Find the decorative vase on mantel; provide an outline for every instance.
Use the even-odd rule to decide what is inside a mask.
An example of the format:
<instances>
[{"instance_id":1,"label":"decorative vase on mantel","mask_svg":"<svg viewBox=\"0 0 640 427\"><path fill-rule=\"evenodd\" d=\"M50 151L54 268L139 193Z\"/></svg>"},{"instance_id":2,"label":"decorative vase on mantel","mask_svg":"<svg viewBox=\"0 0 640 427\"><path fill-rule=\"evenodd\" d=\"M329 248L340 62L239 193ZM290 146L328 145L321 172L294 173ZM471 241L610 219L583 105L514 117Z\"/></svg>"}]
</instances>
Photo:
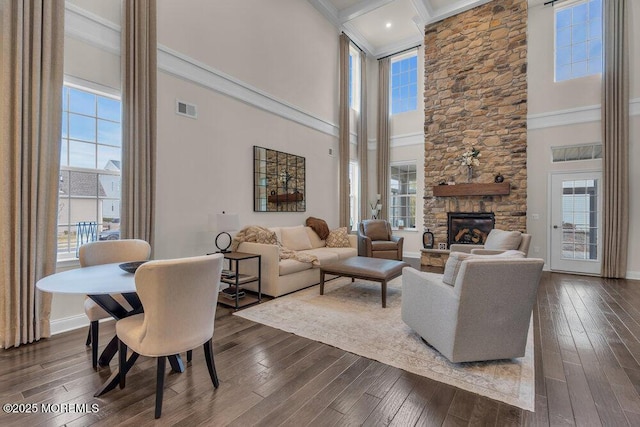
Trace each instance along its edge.
<instances>
[{"instance_id":1,"label":"decorative vase on mantel","mask_svg":"<svg viewBox=\"0 0 640 427\"><path fill-rule=\"evenodd\" d=\"M467 182L470 183L471 183L473 175L473 167L470 165L468 165L467 168Z\"/></svg>"}]
</instances>

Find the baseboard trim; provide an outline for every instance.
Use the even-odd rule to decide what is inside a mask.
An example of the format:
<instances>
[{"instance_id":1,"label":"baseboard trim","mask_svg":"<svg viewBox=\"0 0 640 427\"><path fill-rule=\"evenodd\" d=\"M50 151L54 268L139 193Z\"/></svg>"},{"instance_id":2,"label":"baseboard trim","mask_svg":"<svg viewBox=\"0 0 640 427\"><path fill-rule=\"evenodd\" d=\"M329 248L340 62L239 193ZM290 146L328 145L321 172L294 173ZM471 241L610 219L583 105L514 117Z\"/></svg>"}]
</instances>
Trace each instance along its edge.
<instances>
[{"instance_id":1,"label":"baseboard trim","mask_svg":"<svg viewBox=\"0 0 640 427\"><path fill-rule=\"evenodd\" d=\"M90 323L88 319L83 313L79 315L71 316L63 318L55 319L50 321L50 327L51 335L55 335L89 326ZM102 319L99 323L109 322L113 321L113 319Z\"/></svg>"},{"instance_id":2,"label":"baseboard trim","mask_svg":"<svg viewBox=\"0 0 640 427\"><path fill-rule=\"evenodd\" d=\"M403 257L410 258L420 259L421 257L421 253L419 252L403 252Z\"/></svg>"},{"instance_id":3,"label":"baseboard trim","mask_svg":"<svg viewBox=\"0 0 640 427\"><path fill-rule=\"evenodd\" d=\"M640 280L640 271L627 271L626 274L626 279L636 280Z\"/></svg>"}]
</instances>

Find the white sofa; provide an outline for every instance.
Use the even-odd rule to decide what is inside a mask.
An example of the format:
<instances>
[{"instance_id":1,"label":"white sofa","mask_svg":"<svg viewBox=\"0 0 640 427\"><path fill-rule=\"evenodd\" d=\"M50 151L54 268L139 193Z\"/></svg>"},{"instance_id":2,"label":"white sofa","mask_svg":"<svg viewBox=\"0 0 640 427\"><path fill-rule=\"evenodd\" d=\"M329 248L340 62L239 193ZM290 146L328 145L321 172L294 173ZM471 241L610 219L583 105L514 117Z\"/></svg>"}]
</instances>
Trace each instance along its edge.
<instances>
[{"instance_id":1,"label":"white sofa","mask_svg":"<svg viewBox=\"0 0 640 427\"><path fill-rule=\"evenodd\" d=\"M320 282L319 266L315 266L310 263L305 263L292 259L279 260L279 245L248 242L241 242L236 251L261 255L261 276L262 293L275 297L290 293ZM336 248L328 247L310 227L298 226L296 227L274 227L269 229L275 232L278 239L287 248L317 256L320 266L341 259L357 256L357 235L348 235L350 247ZM257 274L257 263L248 261L240 264L240 274ZM245 285L247 289L257 291L257 282ZM308 242L302 237L301 228L308 238Z\"/></svg>"}]
</instances>

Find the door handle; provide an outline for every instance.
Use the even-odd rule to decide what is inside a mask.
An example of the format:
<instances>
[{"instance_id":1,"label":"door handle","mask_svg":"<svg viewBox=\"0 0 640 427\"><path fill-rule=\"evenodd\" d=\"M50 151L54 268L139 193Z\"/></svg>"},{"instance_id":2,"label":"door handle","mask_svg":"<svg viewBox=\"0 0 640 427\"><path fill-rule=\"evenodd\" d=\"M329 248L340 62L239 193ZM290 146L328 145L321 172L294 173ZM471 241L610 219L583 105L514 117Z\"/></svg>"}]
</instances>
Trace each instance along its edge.
<instances>
[{"instance_id":1,"label":"door handle","mask_svg":"<svg viewBox=\"0 0 640 427\"><path fill-rule=\"evenodd\" d=\"M553 226L554 229L558 229L558 226L556 225Z\"/></svg>"}]
</instances>

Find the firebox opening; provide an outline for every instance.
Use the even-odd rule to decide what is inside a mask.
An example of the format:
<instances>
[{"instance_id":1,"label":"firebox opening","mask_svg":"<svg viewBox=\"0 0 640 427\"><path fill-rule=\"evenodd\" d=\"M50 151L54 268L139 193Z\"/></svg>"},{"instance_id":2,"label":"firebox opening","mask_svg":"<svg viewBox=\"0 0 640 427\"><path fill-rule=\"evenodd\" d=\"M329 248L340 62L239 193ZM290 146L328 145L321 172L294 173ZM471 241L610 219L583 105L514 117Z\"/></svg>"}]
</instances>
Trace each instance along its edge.
<instances>
[{"instance_id":1,"label":"firebox opening","mask_svg":"<svg viewBox=\"0 0 640 427\"><path fill-rule=\"evenodd\" d=\"M447 230L448 236L448 245L455 244L484 244L489 233L495 226L495 216L493 212L472 213L452 212L448 212L448 226Z\"/></svg>"}]
</instances>

